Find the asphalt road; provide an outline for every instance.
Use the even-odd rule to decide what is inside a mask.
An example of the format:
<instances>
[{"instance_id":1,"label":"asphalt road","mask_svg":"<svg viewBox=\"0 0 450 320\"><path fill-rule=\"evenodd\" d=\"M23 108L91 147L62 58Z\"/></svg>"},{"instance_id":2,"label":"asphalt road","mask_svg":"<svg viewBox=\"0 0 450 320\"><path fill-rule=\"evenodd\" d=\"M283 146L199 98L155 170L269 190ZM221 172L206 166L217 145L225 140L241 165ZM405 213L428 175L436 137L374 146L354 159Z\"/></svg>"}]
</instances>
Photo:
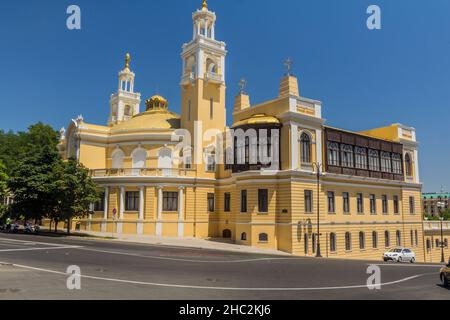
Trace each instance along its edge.
<instances>
[{"instance_id":1,"label":"asphalt road","mask_svg":"<svg viewBox=\"0 0 450 320\"><path fill-rule=\"evenodd\" d=\"M368 277L367 268L375 262L339 260L320 260L309 258L297 258L195 249L124 243L114 241L38 236L0 234L0 300L9 299L123 299L218 300L246 300L285 299L293 300L315 299L450 299L450 291L440 286L438 265L379 263L382 284L380 290L369 290L366 285ZM81 271L81 290L68 290L67 285L67 270L68 266L78 266Z\"/></svg>"}]
</instances>

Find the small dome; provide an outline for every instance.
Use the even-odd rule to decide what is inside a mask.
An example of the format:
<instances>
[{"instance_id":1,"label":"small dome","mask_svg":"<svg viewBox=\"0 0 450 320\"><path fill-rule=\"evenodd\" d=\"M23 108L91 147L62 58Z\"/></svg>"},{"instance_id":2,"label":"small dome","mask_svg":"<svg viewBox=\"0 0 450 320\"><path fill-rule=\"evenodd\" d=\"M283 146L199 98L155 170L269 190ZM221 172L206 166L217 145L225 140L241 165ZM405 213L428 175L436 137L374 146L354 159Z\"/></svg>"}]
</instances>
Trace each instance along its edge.
<instances>
[{"instance_id":1,"label":"small dome","mask_svg":"<svg viewBox=\"0 0 450 320\"><path fill-rule=\"evenodd\" d=\"M159 95L155 95L148 99L146 101L146 110L162 110L160 109L167 110L168 108L168 100L163 97Z\"/></svg>"}]
</instances>

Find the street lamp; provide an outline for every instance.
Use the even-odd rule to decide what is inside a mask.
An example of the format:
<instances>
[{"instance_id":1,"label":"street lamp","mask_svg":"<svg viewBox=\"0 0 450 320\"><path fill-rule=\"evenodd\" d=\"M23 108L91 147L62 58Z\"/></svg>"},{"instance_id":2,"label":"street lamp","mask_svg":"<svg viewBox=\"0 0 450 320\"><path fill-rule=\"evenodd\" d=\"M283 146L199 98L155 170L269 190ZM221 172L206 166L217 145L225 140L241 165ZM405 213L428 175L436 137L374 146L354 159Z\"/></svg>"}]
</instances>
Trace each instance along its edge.
<instances>
[{"instance_id":1,"label":"street lamp","mask_svg":"<svg viewBox=\"0 0 450 320\"><path fill-rule=\"evenodd\" d=\"M313 163L313 169L315 168L316 169L317 177L317 248L316 257L321 259L322 255L321 257L320 232L320 177L322 173L323 167L323 165L319 163Z\"/></svg>"},{"instance_id":2,"label":"street lamp","mask_svg":"<svg viewBox=\"0 0 450 320\"><path fill-rule=\"evenodd\" d=\"M437 205L439 211L440 219L440 225L441 239L440 243L441 251L441 263L445 263L444 248L443 229L444 213L443 209L445 208L445 203L441 202L438 202Z\"/></svg>"}]
</instances>

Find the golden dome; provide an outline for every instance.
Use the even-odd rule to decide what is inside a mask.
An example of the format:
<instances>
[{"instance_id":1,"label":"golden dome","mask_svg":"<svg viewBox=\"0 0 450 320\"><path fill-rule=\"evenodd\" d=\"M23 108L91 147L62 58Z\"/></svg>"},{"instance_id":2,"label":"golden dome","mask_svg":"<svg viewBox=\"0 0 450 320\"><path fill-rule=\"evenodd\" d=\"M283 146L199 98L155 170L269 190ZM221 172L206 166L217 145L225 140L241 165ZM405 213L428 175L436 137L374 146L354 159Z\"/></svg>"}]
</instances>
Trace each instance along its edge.
<instances>
[{"instance_id":1,"label":"golden dome","mask_svg":"<svg viewBox=\"0 0 450 320\"><path fill-rule=\"evenodd\" d=\"M277 117L270 116L263 114L257 114L250 117L250 118L239 121L234 124L233 127L234 128L247 125L256 125L271 124L275 124L279 125L280 123L279 119L275 118Z\"/></svg>"},{"instance_id":2,"label":"golden dome","mask_svg":"<svg viewBox=\"0 0 450 320\"><path fill-rule=\"evenodd\" d=\"M168 108L168 100L163 97L159 95L155 95L145 101L146 105L146 110L162 110L160 109L167 110Z\"/></svg>"},{"instance_id":3,"label":"golden dome","mask_svg":"<svg viewBox=\"0 0 450 320\"><path fill-rule=\"evenodd\" d=\"M111 129L111 133L113 134L118 132L129 131L150 130L154 129L159 130L163 129L167 130L178 129L180 128L180 116L172 112L162 109L157 110L149 110L145 112L139 114L135 116L129 120L116 125Z\"/></svg>"}]
</instances>

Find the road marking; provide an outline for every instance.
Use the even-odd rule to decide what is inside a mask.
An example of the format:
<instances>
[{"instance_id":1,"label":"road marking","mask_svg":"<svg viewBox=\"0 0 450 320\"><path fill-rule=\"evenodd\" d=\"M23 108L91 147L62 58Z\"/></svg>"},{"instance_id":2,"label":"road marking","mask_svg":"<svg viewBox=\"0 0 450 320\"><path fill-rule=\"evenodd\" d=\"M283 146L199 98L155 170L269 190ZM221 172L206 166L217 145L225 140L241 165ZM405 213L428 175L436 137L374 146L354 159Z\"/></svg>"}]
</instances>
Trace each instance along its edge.
<instances>
[{"instance_id":1,"label":"road marking","mask_svg":"<svg viewBox=\"0 0 450 320\"><path fill-rule=\"evenodd\" d=\"M46 245L54 247L67 246L65 245L58 244L52 243L41 242L26 240L22 240L12 239L0 237L0 241L9 242L16 242L20 243L24 245L35 245L37 244L42 245Z\"/></svg>"},{"instance_id":2,"label":"road marking","mask_svg":"<svg viewBox=\"0 0 450 320\"><path fill-rule=\"evenodd\" d=\"M257 258L253 259L231 260L212 261L204 260L197 260L189 259L173 258L167 257L151 256L138 254L118 252L114 251L96 249L92 249L84 247L80 247L81 250L88 251L104 253L120 255L131 256L150 259L164 260L175 261L185 262L200 263L234 263L257 262L265 261L288 260L304 260L309 258L300 258L302 257L294 258L289 257L283 258Z\"/></svg>"},{"instance_id":3,"label":"road marking","mask_svg":"<svg viewBox=\"0 0 450 320\"><path fill-rule=\"evenodd\" d=\"M11 249L0 249L0 253L3 252L16 252L21 251L19 252L26 251L33 251L52 250L73 249L76 249L83 248L80 246L63 246L59 247L52 247L34 248L29 248Z\"/></svg>"},{"instance_id":4,"label":"road marking","mask_svg":"<svg viewBox=\"0 0 450 320\"><path fill-rule=\"evenodd\" d=\"M429 267L440 268L444 265L435 264L437 265L432 265L408 264L372 264L368 263L367 265L373 265L383 267Z\"/></svg>"},{"instance_id":5,"label":"road marking","mask_svg":"<svg viewBox=\"0 0 450 320\"><path fill-rule=\"evenodd\" d=\"M368 285L341 286L329 287L294 288L244 288L222 287L195 286L157 283L127 280L122 279L108 278L84 275L80 275L82 278L89 279L113 282L130 284L150 286L173 288L195 289L202 290L229 291L329 291L336 290L359 289L368 288ZM19 268L36 271L68 276L68 274L63 272L47 269L15 264L12 264L0 262L0 265L5 264ZM427 275L431 275L431 272L426 274L421 274L390 282L380 284L381 287L402 283L422 277Z\"/></svg>"}]
</instances>

